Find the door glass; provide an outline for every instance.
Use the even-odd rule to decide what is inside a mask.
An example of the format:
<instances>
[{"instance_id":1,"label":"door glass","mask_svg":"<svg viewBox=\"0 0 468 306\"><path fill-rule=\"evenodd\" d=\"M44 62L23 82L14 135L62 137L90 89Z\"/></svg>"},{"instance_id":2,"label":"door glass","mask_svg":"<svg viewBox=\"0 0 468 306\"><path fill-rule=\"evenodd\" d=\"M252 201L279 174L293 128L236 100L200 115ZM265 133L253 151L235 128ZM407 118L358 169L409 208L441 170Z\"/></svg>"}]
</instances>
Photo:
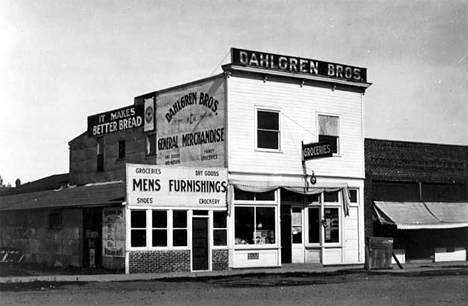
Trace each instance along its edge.
<instances>
[{"instance_id":1,"label":"door glass","mask_svg":"<svg viewBox=\"0 0 468 306\"><path fill-rule=\"evenodd\" d=\"M292 242L297 244L301 244L302 242L302 209L300 208L292 208Z\"/></svg>"},{"instance_id":2,"label":"door glass","mask_svg":"<svg viewBox=\"0 0 468 306\"><path fill-rule=\"evenodd\" d=\"M309 232L309 243L319 243L320 241L320 224L319 209L318 207L308 208L309 214L309 222L308 226Z\"/></svg>"},{"instance_id":3,"label":"door glass","mask_svg":"<svg viewBox=\"0 0 468 306\"><path fill-rule=\"evenodd\" d=\"M324 222L325 242L328 243L335 243L339 242L339 217L338 208L325 208L324 211Z\"/></svg>"}]
</instances>

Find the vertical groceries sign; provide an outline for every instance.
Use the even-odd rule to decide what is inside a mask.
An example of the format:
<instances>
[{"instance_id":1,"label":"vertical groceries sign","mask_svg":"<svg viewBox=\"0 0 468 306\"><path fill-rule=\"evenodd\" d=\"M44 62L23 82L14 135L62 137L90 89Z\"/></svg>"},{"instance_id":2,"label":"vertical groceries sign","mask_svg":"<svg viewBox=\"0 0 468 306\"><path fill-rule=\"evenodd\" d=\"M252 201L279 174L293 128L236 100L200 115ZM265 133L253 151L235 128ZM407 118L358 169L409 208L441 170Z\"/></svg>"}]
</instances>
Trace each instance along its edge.
<instances>
[{"instance_id":1,"label":"vertical groceries sign","mask_svg":"<svg viewBox=\"0 0 468 306\"><path fill-rule=\"evenodd\" d=\"M325 77L327 78L340 79L348 81L365 83L367 81L366 70L365 68L358 67L335 63L297 57L254 51L244 50L233 48L231 50L231 64L264 69L275 70L284 72Z\"/></svg>"},{"instance_id":2,"label":"vertical groceries sign","mask_svg":"<svg viewBox=\"0 0 468 306\"><path fill-rule=\"evenodd\" d=\"M226 84L225 78L221 76L186 85L156 93L156 118L157 142L157 164L202 167L225 167L225 143L226 135L225 124L226 92L225 88Z\"/></svg>"},{"instance_id":3,"label":"vertical groceries sign","mask_svg":"<svg viewBox=\"0 0 468 306\"><path fill-rule=\"evenodd\" d=\"M226 199L228 182L226 168L192 168L168 166L126 164L126 180L127 200L128 206L173 207L212 208L226 208Z\"/></svg>"}]
</instances>

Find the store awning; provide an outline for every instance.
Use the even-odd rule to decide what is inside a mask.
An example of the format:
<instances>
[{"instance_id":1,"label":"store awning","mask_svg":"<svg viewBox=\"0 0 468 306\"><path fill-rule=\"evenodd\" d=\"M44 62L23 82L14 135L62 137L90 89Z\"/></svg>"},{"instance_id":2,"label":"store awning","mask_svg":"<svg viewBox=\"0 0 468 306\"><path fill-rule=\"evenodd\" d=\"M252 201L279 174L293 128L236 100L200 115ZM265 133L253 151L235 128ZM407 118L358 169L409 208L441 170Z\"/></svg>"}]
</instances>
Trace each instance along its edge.
<instances>
[{"instance_id":1,"label":"store awning","mask_svg":"<svg viewBox=\"0 0 468 306\"><path fill-rule=\"evenodd\" d=\"M125 200L125 183L121 182L113 182L99 183L76 187L61 188L57 190L52 190L26 193L0 197L0 211L48 208L63 207L79 207L102 206L117 205L122 204Z\"/></svg>"},{"instance_id":2,"label":"store awning","mask_svg":"<svg viewBox=\"0 0 468 306\"><path fill-rule=\"evenodd\" d=\"M260 193L275 190L279 188L283 188L296 193L311 195L312 194L318 194L324 192L332 192L341 191L343 207L346 216L349 216L349 203L350 201L348 185L346 183L340 184L320 184L312 185L304 182L300 183L292 181L277 181L273 180L265 181L257 181L243 180L229 179L228 199L229 199L228 203L233 203L234 188L249 192L253 192ZM232 208L232 204L228 209L229 215Z\"/></svg>"},{"instance_id":3,"label":"store awning","mask_svg":"<svg viewBox=\"0 0 468 306\"><path fill-rule=\"evenodd\" d=\"M374 201L374 211L379 221L383 224L391 224L396 225L397 229L443 229L464 227L468 227L468 203L429 202L390 202Z\"/></svg>"}]
</instances>

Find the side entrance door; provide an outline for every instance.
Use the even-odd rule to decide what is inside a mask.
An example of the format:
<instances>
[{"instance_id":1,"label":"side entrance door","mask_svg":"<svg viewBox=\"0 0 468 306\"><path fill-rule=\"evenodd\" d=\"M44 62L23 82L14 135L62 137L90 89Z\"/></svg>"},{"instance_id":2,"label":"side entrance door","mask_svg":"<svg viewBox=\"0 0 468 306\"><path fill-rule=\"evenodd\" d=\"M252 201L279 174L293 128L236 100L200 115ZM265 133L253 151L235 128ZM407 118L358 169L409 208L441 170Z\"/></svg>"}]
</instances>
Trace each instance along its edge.
<instances>
[{"instance_id":1,"label":"side entrance door","mask_svg":"<svg viewBox=\"0 0 468 306\"><path fill-rule=\"evenodd\" d=\"M291 206L287 205L281 205L281 216L280 220L281 224L281 260L282 264L292 263L292 242L291 235L292 237L291 230Z\"/></svg>"},{"instance_id":2,"label":"side entrance door","mask_svg":"<svg viewBox=\"0 0 468 306\"><path fill-rule=\"evenodd\" d=\"M208 217L193 217L192 220L192 269L195 271L204 271L209 270L209 252L208 221Z\"/></svg>"}]
</instances>

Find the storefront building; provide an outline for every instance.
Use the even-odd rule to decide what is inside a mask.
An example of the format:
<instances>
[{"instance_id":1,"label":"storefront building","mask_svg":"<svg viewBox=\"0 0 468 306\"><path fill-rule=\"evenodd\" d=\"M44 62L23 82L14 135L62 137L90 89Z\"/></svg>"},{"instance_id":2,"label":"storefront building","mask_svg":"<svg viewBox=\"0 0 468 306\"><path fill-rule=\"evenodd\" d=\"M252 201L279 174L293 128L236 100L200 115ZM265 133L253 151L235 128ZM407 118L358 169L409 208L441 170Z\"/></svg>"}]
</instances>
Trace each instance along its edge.
<instances>
[{"instance_id":1,"label":"storefront building","mask_svg":"<svg viewBox=\"0 0 468 306\"><path fill-rule=\"evenodd\" d=\"M117 200L111 195L98 201L111 202L112 206L102 205L100 227L96 239L100 241L100 262L107 266L124 263L126 273L206 271L253 267L277 267L287 263L350 264L364 264L364 167L363 96L369 85L365 68L296 57L232 48L231 63L224 66L221 74L189 83L136 96L133 105L89 116L87 132L70 141L70 186L119 186L118 194L125 194L124 199ZM88 206L98 205L95 200L88 199Z\"/></svg>"},{"instance_id":2,"label":"storefront building","mask_svg":"<svg viewBox=\"0 0 468 306\"><path fill-rule=\"evenodd\" d=\"M366 170L365 196L366 218L366 236L390 237L394 239L394 252L401 263L416 262L467 261L468 239L468 146L463 146L371 139L365 139Z\"/></svg>"}]
</instances>

